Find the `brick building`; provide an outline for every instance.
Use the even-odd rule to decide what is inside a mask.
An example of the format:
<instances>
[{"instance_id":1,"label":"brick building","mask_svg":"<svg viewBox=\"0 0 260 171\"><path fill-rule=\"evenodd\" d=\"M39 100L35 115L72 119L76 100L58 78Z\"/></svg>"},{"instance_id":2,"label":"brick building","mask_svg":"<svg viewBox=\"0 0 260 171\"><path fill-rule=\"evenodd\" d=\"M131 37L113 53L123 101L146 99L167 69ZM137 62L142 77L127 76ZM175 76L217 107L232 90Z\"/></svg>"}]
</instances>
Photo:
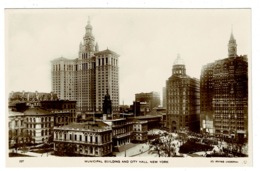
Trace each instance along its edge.
<instances>
[{"instance_id":1,"label":"brick building","mask_svg":"<svg viewBox=\"0 0 260 171\"><path fill-rule=\"evenodd\" d=\"M174 63L172 71L172 76L166 81L166 85L167 119L167 126L170 131L188 130L196 132L200 131L199 130L199 107L200 103L199 98L199 79L189 77L186 73L186 69L182 58L178 55Z\"/></svg>"}]
</instances>

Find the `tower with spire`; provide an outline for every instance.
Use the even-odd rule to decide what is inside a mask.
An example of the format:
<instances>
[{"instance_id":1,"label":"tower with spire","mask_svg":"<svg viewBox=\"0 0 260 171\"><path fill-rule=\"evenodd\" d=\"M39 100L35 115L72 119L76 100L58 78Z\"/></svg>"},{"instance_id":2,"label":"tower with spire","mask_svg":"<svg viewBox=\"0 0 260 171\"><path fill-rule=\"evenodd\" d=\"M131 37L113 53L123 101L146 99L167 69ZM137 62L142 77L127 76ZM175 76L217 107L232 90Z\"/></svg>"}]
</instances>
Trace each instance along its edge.
<instances>
[{"instance_id":1,"label":"tower with spire","mask_svg":"<svg viewBox=\"0 0 260 171\"><path fill-rule=\"evenodd\" d=\"M228 44L228 57L223 59L217 60L202 67L200 79L200 100L201 122L201 132L205 133L219 137L228 137L240 141L245 141L248 137L248 76L248 64L246 55L237 55L237 44L232 31L230 37Z\"/></svg>"},{"instance_id":2,"label":"tower with spire","mask_svg":"<svg viewBox=\"0 0 260 171\"><path fill-rule=\"evenodd\" d=\"M95 37L93 35L92 30L93 28L90 22L90 18L88 16L88 21L86 26L85 29L85 34L83 38L83 43L84 44L80 43L80 47L79 56L81 59L85 59L89 58L93 56L96 49L95 48Z\"/></svg>"},{"instance_id":3,"label":"tower with spire","mask_svg":"<svg viewBox=\"0 0 260 171\"><path fill-rule=\"evenodd\" d=\"M233 29L232 29L228 45L228 57L237 57L237 48L236 39L234 37L233 33Z\"/></svg>"},{"instance_id":4,"label":"tower with spire","mask_svg":"<svg viewBox=\"0 0 260 171\"><path fill-rule=\"evenodd\" d=\"M119 70L118 63L119 55L109 49L107 49L100 51L98 44L95 40L93 33L93 28L90 21L89 17L87 23L85 27L85 33L82 40L79 45L78 58L74 59L59 58L52 61L52 73L53 87L52 91L58 94L60 98L65 100L68 99L77 101L77 110L81 112L84 120L84 116L94 114L103 113L103 98L106 94L106 90L108 90L112 103L111 112L119 112L119 78L118 74Z\"/></svg>"}]
</instances>

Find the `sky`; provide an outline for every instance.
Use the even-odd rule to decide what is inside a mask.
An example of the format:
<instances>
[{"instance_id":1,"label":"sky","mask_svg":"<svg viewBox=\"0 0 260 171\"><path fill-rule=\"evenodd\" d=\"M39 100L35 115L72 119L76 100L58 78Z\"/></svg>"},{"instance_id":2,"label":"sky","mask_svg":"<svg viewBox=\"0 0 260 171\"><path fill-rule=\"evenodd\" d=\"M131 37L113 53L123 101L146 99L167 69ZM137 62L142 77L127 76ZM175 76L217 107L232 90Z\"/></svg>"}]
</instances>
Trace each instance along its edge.
<instances>
[{"instance_id":1,"label":"sky","mask_svg":"<svg viewBox=\"0 0 260 171\"><path fill-rule=\"evenodd\" d=\"M78 58L79 45L83 38L88 19L90 18L95 40L99 45L99 50L109 49L120 55L119 60L119 72L120 104L132 104L136 93L156 91L162 94L162 88L166 85L166 81L171 75L172 67L178 53L182 57L185 62L187 75L192 77L199 78L202 66L219 59L226 58L228 53L227 45L232 30L238 46L237 51L239 55L247 54L250 59L251 53L251 11L248 9L7 9L5 12L5 19L6 85L8 92L15 91L26 91L51 92L51 60L62 56L66 58L73 59Z\"/></svg>"}]
</instances>

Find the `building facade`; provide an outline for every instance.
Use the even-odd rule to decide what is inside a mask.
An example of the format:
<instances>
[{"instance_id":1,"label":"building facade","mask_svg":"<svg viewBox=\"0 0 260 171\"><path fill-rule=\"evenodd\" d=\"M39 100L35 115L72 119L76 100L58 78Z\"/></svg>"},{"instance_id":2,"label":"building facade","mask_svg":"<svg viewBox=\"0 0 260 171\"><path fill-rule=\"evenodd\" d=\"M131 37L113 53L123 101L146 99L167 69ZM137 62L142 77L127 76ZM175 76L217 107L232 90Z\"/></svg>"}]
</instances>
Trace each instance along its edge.
<instances>
[{"instance_id":1,"label":"building facade","mask_svg":"<svg viewBox=\"0 0 260 171\"><path fill-rule=\"evenodd\" d=\"M146 102L144 102L134 101L132 106L131 104L130 107L130 111L132 111L134 116L144 116L150 113L151 112L150 108L150 104Z\"/></svg>"},{"instance_id":2,"label":"building facade","mask_svg":"<svg viewBox=\"0 0 260 171\"><path fill-rule=\"evenodd\" d=\"M248 65L247 56L245 55L237 56L237 46L236 41L232 32L230 38L228 45L228 58L218 60L203 67L201 74L201 104L202 108L201 112L201 119L203 123L212 123L211 125L202 125L202 132L213 134L220 137L227 137L232 138L243 139L248 137ZM213 123L213 130L212 125Z\"/></svg>"},{"instance_id":3,"label":"building facade","mask_svg":"<svg viewBox=\"0 0 260 171\"><path fill-rule=\"evenodd\" d=\"M103 108L102 105L103 99L107 90L111 96L113 107L113 112L119 112L119 72L118 61L119 55L112 51L108 49L100 51L97 43L95 45L95 38L92 33L92 27L89 21L85 29L85 34L83 38L83 43L80 43L79 48L78 58L74 59L67 59L62 57L52 61L52 90L57 94L60 99L77 100L77 109L84 114L102 113Z\"/></svg>"},{"instance_id":4,"label":"building facade","mask_svg":"<svg viewBox=\"0 0 260 171\"><path fill-rule=\"evenodd\" d=\"M31 143L39 144L42 143L47 143L52 134L52 129L54 126L54 116L48 111L37 107L35 108L31 108L27 109L24 113L24 121L26 129L26 133L31 136Z\"/></svg>"},{"instance_id":5,"label":"building facade","mask_svg":"<svg viewBox=\"0 0 260 171\"><path fill-rule=\"evenodd\" d=\"M148 121L134 120L133 123L133 127L132 142L146 142L148 139Z\"/></svg>"},{"instance_id":6,"label":"building facade","mask_svg":"<svg viewBox=\"0 0 260 171\"><path fill-rule=\"evenodd\" d=\"M135 102L147 102L145 103L149 104L149 111L153 111L151 110L155 107L158 107L160 104L160 94L157 92L151 92L149 93L139 93L135 94Z\"/></svg>"},{"instance_id":7,"label":"building facade","mask_svg":"<svg viewBox=\"0 0 260 171\"><path fill-rule=\"evenodd\" d=\"M130 143L131 142L131 138L133 127L133 122L124 118L107 118L105 121L103 118L103 122L111 126L112 130L113 152L114 151L120 151L121 147L122 147Z\"/></svg>"},{"instance_id":8,"label":"building facade","mask_svg":"<svg viewBox=\"0 0 260 171\"><path fill-rule=\"evenodd\" d=\"M199 129L199 108L200 104L199 97L199 83L198 79L192 78L186 75L186 69L183 60L178 54L178 56L174 63L172 71L172 76L166 81L166 85L167 111L167 126L170 131L188 130L197 132Z\"/></svg>"},{"instance_id":9,"label":"building facade","mask_svg":"<svg viewBox=\"0 0 260 171\"><path fill-rule=\"evenodd\" d=\"M162 99L163 102L163 105L162 105L165 109L166 107L166 87L163 87L162 93L163 91L162 96L163 101Z\"/></svg>"},{"instance_id":10,"label":"building facade","mask_svg":"<svg viewBox=\"0 0 260 171\"><path fill-rule=\"evenodd\" d=\"M58 127L54 127L54 151L56 155L66 156L75 155L85 156L98 157L106 156L112 154L112 131L111 127L103 122L99 121L90 121L83 123L72 123L68 125Z\"/></svg>"},{"instance_id":11,"label":"building facade","mask_svg":"<svg viewBox=\"0 0 260 171\"><path fill-rule=\"evenodd\" d=\"M76 107L76 101L63 100L51 101L47 100L49 101L41 101L41 107L49 111L54 114L54 118L55 118L54 122L54 126L61 126L66 125L72 122L77 122Z\"/></svg>"},{"instance_id":12,"label":"building facade","mask_svg":"<svg viewBox=\"0 0 260 171\"><path fill-rule=\"evenodd\" d=\"M35 144L46 143L52 141L53 129L54 126L61 126L66 125L72 122L76 122L76 117L75 113L76 109L76 101L63 100L59 100L55 94L51 93L39 93L36 91L35 93L27 92L11 92L9 99L9 116L8 114L9 122L9 135L10 145L30 143Z\"/></svg>"},{"instance_id":13,"label":"building facade","mask_svg":"<svg viewBox=\"0 0 260 171\"><path fill-rule=\"evenodd\" d=\"M9 110L8 124L9 134L9 145L10 147L14 145L15 144L19 143L20 141L24 141L24 138L27 138L24 135L25 131L24 116L24 114L20 112L14 111ZM25 139L26 141L27 143L27 139ZM30 141L29 139L28 141Z\"/></svg>"}]
</instances>

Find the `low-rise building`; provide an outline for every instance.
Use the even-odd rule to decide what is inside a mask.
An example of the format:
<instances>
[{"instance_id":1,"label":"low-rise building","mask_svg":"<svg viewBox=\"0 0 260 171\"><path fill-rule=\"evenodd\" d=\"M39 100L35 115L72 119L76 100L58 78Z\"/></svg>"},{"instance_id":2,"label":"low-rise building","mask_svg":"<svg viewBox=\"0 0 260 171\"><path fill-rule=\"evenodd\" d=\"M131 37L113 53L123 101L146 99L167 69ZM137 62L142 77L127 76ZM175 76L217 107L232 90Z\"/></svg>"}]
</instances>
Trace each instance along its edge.
<instances>
[{"instance_id":1,"label":"low-rise building","mask_svg":"<svg viewBox=\"0 0 260 171\"><path fill-rule=\"evenodd\" d=\"M49 138L52 134L52 129L54 126L54 115L50 112L41 108L35 107L37 108L31 108L27 109L24 113L24 121L26 129L26 133L31 136L31 143L44 143L48 142Z\"/></svg>"},{"instance_id":2,"label":"low-rise building","mask_svg":"<svg viewBox=\"0 0 260 171\"><path fill-rule=\"evenodd\" d=\"M8 124L9 132L9 146L13 146L14 144L24 140L22 135L23 135L25 127L24 122L24 115L23 113L9 110Z\"/></svg>"},{"instance_id":3,"label":"low-rise building","mask_svg":"<svg viewBox=\"0 0 260 171\"><path fill-rule=\"evenodd\" d=\"M112 153L112 131L111 127L107 124L101 121L90 121L83 123L72 123L68 125L58 127L54 127L54 148L55 154L60 155L75 155L88 156L97 157L106 156Z\"/></svg>"},{"instance_id":4,"label":"low-rise building","mask_svg":"<svg viewBox=\"0 0 260 171\"><path fill-rule=\"evenodd\" d=\"M147 121L147 128L148 130L155 129L159 129L161 128L161 124L163 117L162 119L162 115L147 115L145 116L139 116L133 117L129 117L129 120L136 120L143 121Z\"/></svg>"},{"instance_id":5,"label":"low-rise building","mask_svg":"<svg viewBox=\"0 0 260 171\"><path fill-rule=\"evenodd\" d=\"M112 137L113 145L113 151L121 151L122 148L126 147L126 145L130 144L131 140L131 136L133 127L133 124L131 120L127 120L126 118L120 118L120 115L114 114L112 108L112 102L110 98L108 91L104 98L103 103L103 114L102 121L107 124L112 128L112 133L113 139Z\"/></svg>"},{"instance_id":6,"label":"low-rise building","mask_svg":"<svg viewBox=\"0 0 260 171\"><path fill-rule=\"evenodd\" d=\"M77 122L76 107L76 101L63 100L59 100L53 101L54 100L50 100L46 101L41 101L41 107L49 111L54 114L55 119L54 122L54 126L61 126L66 125L72 122Z\"/></svg>"},{"instance_id":7,"label":"low-rise building","mask_svg":"<svg viewBox=\"0 0 260 171\"><path fill-rule=\"evenodd\" d=\"M124 118L109 118L105 120L102 121L104 122L109 125L110 125L112 129L113 141L113 145L114 151L120 151L119 148L130 143L131 142L131 138L133 126L133 122L131 120L127 120Z\"/></svg>"},{"instance_id":8,"label":"low-rise building","mask_svg":"<svg viewBox=\"0 0 260 171\"><path fill-rule=\"evenodd\" d=\"M132 142L146 142L148 138L148 121L146 121L134 120L133 123L133 129L132 138Z\"/></svg>"}]
</instances>

